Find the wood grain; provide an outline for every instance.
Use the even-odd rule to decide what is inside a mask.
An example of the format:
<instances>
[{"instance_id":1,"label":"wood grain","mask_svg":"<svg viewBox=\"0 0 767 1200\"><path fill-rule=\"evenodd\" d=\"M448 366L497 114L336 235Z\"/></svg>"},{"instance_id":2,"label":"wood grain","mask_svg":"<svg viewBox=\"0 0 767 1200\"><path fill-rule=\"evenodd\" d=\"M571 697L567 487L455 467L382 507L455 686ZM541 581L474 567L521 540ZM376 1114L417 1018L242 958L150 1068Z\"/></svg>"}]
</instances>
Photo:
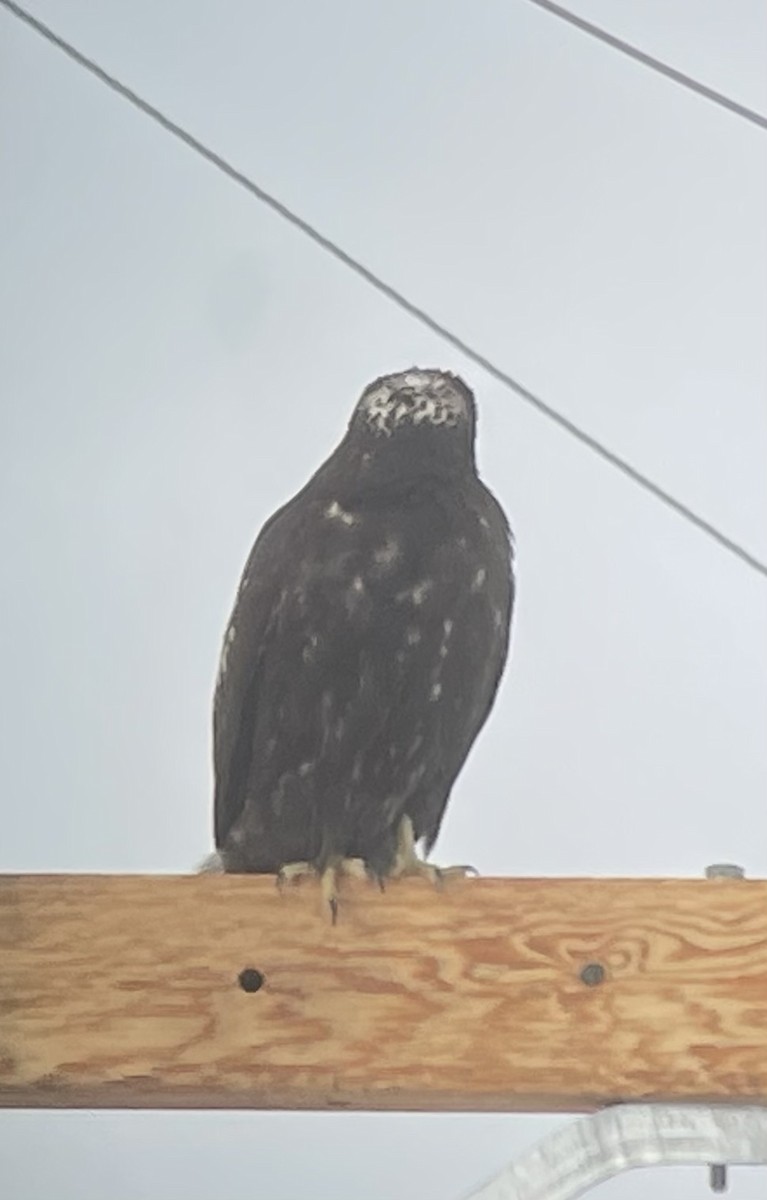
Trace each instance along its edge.
<instances>
[{"instance_id":1,"label":"wood grain","mask_svg":"<svg viewBox=\"0 0 767 1200\"><path fill-rule=\"evenodd\" d=\"M767 1099L767 882L734 880L483 879L450 881L440 893L419 880L392 884L384 894L357 881L344 887L339 924L330 926L311 882L279 893L270 877L0 876L0 1104L10 1106L582 1111L633 1099L760 1102ZM261 973L264 985L249 994L239 983L243 969Z\"/></svg>"}]
</instances>

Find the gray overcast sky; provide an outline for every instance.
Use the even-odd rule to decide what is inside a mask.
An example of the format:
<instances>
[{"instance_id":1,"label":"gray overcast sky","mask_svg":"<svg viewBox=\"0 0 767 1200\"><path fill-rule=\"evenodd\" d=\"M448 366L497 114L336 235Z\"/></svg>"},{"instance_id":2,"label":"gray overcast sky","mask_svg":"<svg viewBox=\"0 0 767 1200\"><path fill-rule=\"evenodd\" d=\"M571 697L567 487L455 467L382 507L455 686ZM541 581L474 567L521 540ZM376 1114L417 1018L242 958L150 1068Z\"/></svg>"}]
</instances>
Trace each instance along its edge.
<instances>
[{"instance_id":1,"label":"gray overcast sky","mask_svg":"<svg viewBox=\"0 0 767 1200\"><path fill-rule=\"evenodd\" d=\"M764 799L767 770L767 583L616 474L2 11L0 15L1 230L0 497L3 524L0 743L5 795L0 870L185 872L210 848L209 708L220 638L249 545L267 514L296 490L339 438L360 388L375 375L416 363L459 369L479 394L482 474L508 509L517 537L520 590L512 661L494 714L456 788L436 857L501 874L699 874L707 862L729 859L767 876ZM229 0L36 0L33 11L540 394L763 557L767 557L767 135L519 0L389 0L387 5ZM340 1200L451 1200L562 1120L530 1117L0 1112L0 1170L14 1200L162 1200L312 1195ZM767 113L767 13L761 0L578 0L576 10L744 103ZM705 1193L702 1173L626 1177L603 1187L600 1197L692 1200ZM746 1200L761 1183L743 1173L731 1195Z\"/></svg>"}]
</instances>

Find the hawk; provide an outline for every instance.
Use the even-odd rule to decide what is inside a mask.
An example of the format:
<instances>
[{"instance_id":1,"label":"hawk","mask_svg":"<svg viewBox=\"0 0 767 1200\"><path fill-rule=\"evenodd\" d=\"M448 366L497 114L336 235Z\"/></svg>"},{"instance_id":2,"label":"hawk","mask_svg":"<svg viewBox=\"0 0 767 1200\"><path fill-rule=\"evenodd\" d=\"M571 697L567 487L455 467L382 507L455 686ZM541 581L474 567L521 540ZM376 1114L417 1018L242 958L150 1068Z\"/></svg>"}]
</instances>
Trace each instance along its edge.
<instances>
[{"instance_id":1,"label":"hawk","mask_svg":"<svg viewBox=\"0 0 767 1200\"><path fill-rule=\"evenodd\" d=\"M427 856L437 837L453 784L492 706L507 657L514 595L512 537L502 508L478 477L475 459L476 408L472 392L460 378L446 371L414 369L378 378L362 392L342 441L301 491L266 522L248 558L223 642L214 702L215 839L220 869L234 873L276 873L281 881L317 874L335 921L339 880L346 874L385 879L414 874L437 880L443 872L418 855L415 846L423 841Z\"/></svg>"}]
</instances>

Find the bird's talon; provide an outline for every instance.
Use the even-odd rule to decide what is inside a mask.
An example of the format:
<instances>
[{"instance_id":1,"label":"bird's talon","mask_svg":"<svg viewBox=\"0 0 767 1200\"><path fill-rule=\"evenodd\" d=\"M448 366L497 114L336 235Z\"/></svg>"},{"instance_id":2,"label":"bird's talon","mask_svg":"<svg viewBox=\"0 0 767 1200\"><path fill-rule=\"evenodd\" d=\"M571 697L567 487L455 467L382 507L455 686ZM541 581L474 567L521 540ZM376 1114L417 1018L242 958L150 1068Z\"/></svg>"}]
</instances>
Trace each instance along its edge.
<instances>
[{"instance_id":1,"label":"bird's talon","mask_svg":"<svg viewBox=\"0 0 767 1200\"><path fill-rule=\"evenodd\" d=\"M479 872L474 866L467 864L461 864L438 869L443 877L449 877L451 876L464 878L468 876L479 877Z\"/></svg>"},{"instance_id":2,"label":"bird's talon","mask_svg":"<svg viewBox=\"0 0 767 1200\"><path fill-rule=\"evenodd\" d=\"M475 868L467 865L459 865L444 867L439 867L420 858L416 851L416 842L411 818L404 816L401 821L398 832L397 852L391 875L394 878L410 877L425 878L434 886L441 890L448 878L457 876L464 877L468 874L478 874Z\"/></svg>"},{"instance_id":3,"label":"bird's talon","mask_svg":"<svg viewBox=\"0 0 767 1200\"><path fill-rule=\"evenodd\" d=\"M277 874L276 881L278 887L281 891L286 885L298 883L302 877L313 876L317 873L314 868L310 863L303 861L295 861L297 862L287 863L282 865Z\"/></svg>"}]
</instances>

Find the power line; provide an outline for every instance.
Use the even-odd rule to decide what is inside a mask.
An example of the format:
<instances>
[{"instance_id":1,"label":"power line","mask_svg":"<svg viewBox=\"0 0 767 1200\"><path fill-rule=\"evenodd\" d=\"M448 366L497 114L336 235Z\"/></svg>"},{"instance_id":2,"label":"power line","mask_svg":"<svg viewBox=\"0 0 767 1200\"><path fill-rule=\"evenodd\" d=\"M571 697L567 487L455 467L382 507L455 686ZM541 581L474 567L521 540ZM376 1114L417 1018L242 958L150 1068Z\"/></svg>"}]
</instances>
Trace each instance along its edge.
<instances>
[{"instance_id":1,"label":"power line","mask_svg":"<svg viewBox=\"0 0 767 1200\"><path fill-rule=\"evenodd\" d=\"M82 67L243 188L364 280L368 284L464 355L492 377L646 491L760 574L767 576L767 564L653 481L612 450L541 399L355 258L239 170L113 76L12 0L0 0L0 4Z\"/></svg>"},{"instance_id":2,"label":"power line","mask_svg":"<svg viewBox=\"0 0 767 1200\"><path fill-rule=\"evenodd\" d=\"M686 88L763 129L767 129L767 117L735 101L635 47L598 26L574 14L551 0L527 0L532 4L567 22L582 31L590 35Z\"/></svg>"}]
</instances>

